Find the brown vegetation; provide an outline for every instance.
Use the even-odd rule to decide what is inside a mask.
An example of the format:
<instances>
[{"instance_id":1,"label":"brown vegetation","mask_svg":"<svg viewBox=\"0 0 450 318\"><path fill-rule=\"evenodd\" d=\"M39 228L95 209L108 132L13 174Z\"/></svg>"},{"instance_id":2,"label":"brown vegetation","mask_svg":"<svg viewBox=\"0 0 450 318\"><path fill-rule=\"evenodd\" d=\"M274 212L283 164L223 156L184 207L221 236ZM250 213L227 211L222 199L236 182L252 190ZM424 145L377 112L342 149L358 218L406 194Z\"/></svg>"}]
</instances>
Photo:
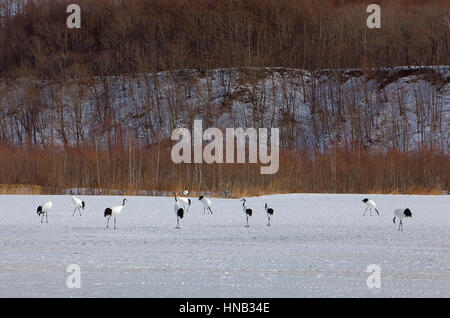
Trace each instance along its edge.
<instances>
[{"instance_id":1,"label":"brown vegetation","mask_svg":"<svg viewBox=\"0 0 450 318\"><path fill-rule=\"evenodd\" d=\"M426 150L405 153L397 151L381 154L373 154L367 151L352 152L336 149L328 154L313 156L304 152L283 150L280 157L280 168L278 173L273 175L260 175L259 164L228 164L224 165L206 164L186 164L176 165L171 162L169 148L163 147L159 154L156 147L130 153L119 149L99 152L94 149L60 149L44 150L37 148L22 150L2 147L0 158L0 178L4 183L11 184L22 183L39 185L42 187L34 187L32 193L63 193L63 189L80 188L88 189L86 193L97 193L100 188L102 193L153 194L155 189L168 191L189 189L193 193L205 191L222 196L256 195L274 193L313 192L348 193L401 193L440 194L450 186L450 158L445 155ZM10 188L32 189L26 186L10 187L2 185L0 189L3 193L20 193Z\"/></svg>"}]
</instances>

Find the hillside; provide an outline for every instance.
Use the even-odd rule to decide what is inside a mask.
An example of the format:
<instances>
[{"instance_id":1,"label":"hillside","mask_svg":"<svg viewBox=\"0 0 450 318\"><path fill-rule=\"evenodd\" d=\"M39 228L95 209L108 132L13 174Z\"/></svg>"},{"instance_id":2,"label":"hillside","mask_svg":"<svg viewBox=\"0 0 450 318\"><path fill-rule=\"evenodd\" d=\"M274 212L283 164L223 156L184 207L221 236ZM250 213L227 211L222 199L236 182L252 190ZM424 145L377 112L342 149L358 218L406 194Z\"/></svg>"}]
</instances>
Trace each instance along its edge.
<instances>
[{"instance_id":1,"label":"hillside","mask_svg":"<svg viewBox=\"0 0 450 318\"><path fill-rule=\"evenodd\" d=\"M324 70L313 73L297 69L272 68L220 69L204 72L193 70L183 70L131 76L101 77L88 80L81 79L62 85L53 82L23 80L3 82L0 89L0 102L3 106L0 112L0 121L2 128L0 139L3 143L12 142L18 144L82 146L92 145L93 139L98 146L110 146L124 141L119 136L127 134L141 144L149 146L169 137L175 127L190 127L195 119L203 119L203 127L281 127L281 148L325 152L334 144L349 149L365 148L372 152L384 152L395 149L405 151L424 147L448 151L450 136L450 66L438 67L402 67L364 71L360 70Z\"/></svg>"},{"instance_id":2,"label":"hillside","mask_svg":"<svg viewBox=\"0 0 450 318\"><path fill-rule=\"evenodd\" d=\"M314 72L296 69L272 68L219 69L208 71L184 70L127 76L80 78L64 83L26 79L3 81L0 88L0 140L3 145L0 150L1 176L7 193L10 184L35 185L33 192L63 193L68 188L104 189L105 193L116 191L138 193L144 191L182 189L188 184L193 191L207 190L216 193L225 192L232 195L283 192L367 192L440 193L449 189L450 67L404 67L364 70L325 70ZM194 119L203 119L203 127L281 127L280 171L272 176L260 176L259 165L198 165L174 164L170 158L172 130L177 127L191 127Z\"/></svg>"},{"instance_id":3,"label":"hillside","mask_svg":"<svg viewBox=\"0 0 450 318\"><path fill-rule=\"evenodd\" d=\"M162 193L175 190L209 191L237 196L251 194L297 192L443 193L450 188L449 156L450 122L450 2L446 0L380 0L381 28L367 28L367 2L360 0L281 1L265 0L85 0L80 3L81 29L68 29L66 9L71 0L17 0L0 2L0 193L64 193L69 189L83 189L89 193ZM261 176L259 164L174 164L171 158L171 133L175 127L191 127L195 119L203 119L203 128L254 127L279 127L281 144L278 174Z\"/></svg>"}]
</instances>

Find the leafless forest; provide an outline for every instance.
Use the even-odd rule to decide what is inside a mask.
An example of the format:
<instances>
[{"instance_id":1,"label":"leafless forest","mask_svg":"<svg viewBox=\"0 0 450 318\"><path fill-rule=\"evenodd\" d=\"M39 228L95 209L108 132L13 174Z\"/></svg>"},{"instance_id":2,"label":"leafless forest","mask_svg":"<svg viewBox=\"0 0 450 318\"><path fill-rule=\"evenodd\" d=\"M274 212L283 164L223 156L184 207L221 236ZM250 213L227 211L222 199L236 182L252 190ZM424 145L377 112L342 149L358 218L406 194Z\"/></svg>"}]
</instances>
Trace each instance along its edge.
<instances>
[{"instance_id":1,"label":"leafless forest","mask_svg":"<svg viewBox=\"0 0 450 318\"><path fill-rule=\"evenodd\" d=\"M70 189L102 189L103 193L125 192L138 194L187 189L233 196L289 192L426 193L441 193L449 190L450 176L449 140L450 134L450 2L445 0L415 1L375 1L382 6L382 29L368 29L366 7L374 1L227 0L115 0L79 0L82 12L81 29L67 29L66 24L66 6L77 1L22 1L2 0L0 4L0 192L61 193ZM202 119L205 127L279 127L281 134L280 169L276 175L260 175L259 164L173 164L170 157L170 133L176 127L190 127L195 119Z\"/></svg>"}]
</instances>

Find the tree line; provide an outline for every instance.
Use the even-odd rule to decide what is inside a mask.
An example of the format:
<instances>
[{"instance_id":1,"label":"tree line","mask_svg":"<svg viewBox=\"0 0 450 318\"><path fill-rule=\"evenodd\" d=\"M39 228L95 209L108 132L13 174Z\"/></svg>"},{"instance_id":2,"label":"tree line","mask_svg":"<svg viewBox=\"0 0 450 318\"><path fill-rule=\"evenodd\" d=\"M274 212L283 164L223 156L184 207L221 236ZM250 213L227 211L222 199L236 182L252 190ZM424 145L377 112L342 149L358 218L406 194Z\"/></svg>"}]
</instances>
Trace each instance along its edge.
<instances>
[{"instance_id":1,"label":"tree line","mask_svg":"<svg viewBox=\"0 0 450 318\"><path fill-rule=\"evenodd\" d=\"M170 0L80 0L82 24L81 29L67 29L66 24L68 0L43 0L37 1L15 0L3 0L0 11L0 75L16 78L23 76L48 79L74 75L89 76L128 74L191 68L206 70L224 67L259 67L274 66L312 70L328 68L356 68L385 67L404 65L449 65L450 5L447 0L405 1L389 0L377 1L382 7L382 24L380 29L368 29L366 25L368 1L320 0L316 1L282 0L194 0L190 1Z\"/></svg>"}]
</instances>

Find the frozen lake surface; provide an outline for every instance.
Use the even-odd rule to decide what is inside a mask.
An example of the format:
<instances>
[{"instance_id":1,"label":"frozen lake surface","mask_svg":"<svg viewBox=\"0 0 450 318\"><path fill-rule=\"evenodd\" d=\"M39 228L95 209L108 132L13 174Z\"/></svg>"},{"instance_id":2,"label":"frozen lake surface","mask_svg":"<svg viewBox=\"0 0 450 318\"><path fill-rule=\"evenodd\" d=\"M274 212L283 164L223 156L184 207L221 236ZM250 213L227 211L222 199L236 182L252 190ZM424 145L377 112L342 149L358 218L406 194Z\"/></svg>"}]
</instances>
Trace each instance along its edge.
<instances>
[{"instance_id":1,"label":"frozen lake surface","mask_svg":"<svg viewBox=\"0 0 450 318\"><path fill-rule=\"evenodd\" d=\"M121 204L123 197L79 196L88 204L82 216L72 216L73 208L71 196L1 196L0 225L0 297L450 297L450 196L368 195L376 202L381 216L362 216L365 207L361 201L366 195L290 194L248 198L247 205L254 211L249 228L244 227L245 219L240 202L234 199L212 199L213 215L204 215L201 203L195 197L189 212L182 221L180 230L175 229L176 219L173 210L173 198L161 197L127 197L128 201L118 219L118 229L105 229L104 208ZM366 282L369 274L364 271L371 263L381 267L381 289L368 289ZM75 263L81 268L81 289L68 289L66 267ZM413 219L404 220L404 232L398 232L392 221L394 208L411 208ZM37 206L48 200L54 201L48 224L41 224L36 212ZM271 227L266 227L265 202L275 208Z\"/></svg>"}]
</instances>

